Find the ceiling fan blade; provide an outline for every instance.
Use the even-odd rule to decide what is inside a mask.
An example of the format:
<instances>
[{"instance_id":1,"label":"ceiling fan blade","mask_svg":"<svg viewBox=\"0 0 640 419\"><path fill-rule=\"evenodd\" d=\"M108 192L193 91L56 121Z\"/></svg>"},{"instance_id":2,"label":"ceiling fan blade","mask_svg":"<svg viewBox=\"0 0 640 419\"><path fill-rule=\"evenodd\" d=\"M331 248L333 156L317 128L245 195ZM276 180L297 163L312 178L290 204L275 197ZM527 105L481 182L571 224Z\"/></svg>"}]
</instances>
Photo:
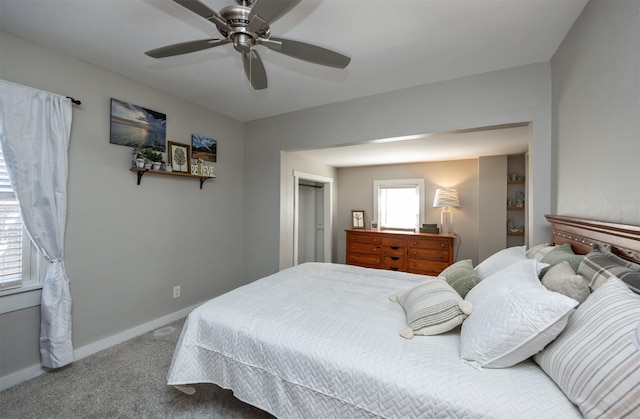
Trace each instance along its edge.
<instances>
[{"instance_id":1,"label":"ceiling fan blade","mask_svg":"<svg viewBox=\"0 0 640 419\"><path fill-rule=\"evenodd\" d=\"M254 89L259 90L267 88L267 78L265 69L262 61L258 54L255 50L252 50L247 53L243 53L243 62L245 73L251 84Z\"/></svg>"},{"instance_id":2,"label":"ceiling fan blade","mask_svg":"<svg viewBox=\"0 0 640 419\"><path fill-rule=\"evenodd\" d=\"M231 42L227 39L219 39L216 38L212 39L208 39L184 42L170 45L145 52L146 55L155 58L161 58L178 55L194 52L222 45Z\"/></svg>"},{"instance_id":3,"label":"ceiling fan blade","mask_svg":"<svg viewBox=\"0 0 640 419\"><path fill-rule=\"evenodd\" d=\"M219 14L204 4L197 0L172 0L175 2L206 19L211 21L219 27L226 31L230 31L230 28L226 20L222 18Z\"/></svg>"},{"instance_id":4,"label":"ceiling fan blade","mask_svg":"<svg viewBox=\"0 0 640 419\"><path fill-rule=\"evenodd\" d=\"M321 47L306 43L282 38L271 37L270 40L282 43L278 49L275 45L266 42L262 44L273 50L292 57L313 63L338 68L345 68L350 62L351 58L338 53Z\"/></svg>"},{"instance_id":5,"label":"ceiling fan blade","mask_svg":"<svg viewBox=\"0 0 640 419\"><path fill-rule=\"evenodd\" d=\"M271 24L287 13L302 0L256 0L249 16L250 21L254 15L258 15L269 24Z\"/></svg>"},{"instance_id":6,"label":"ceiling fan blade","mask_svg":"<svg viewBox=\"0 0 640 419\"><path fill-rule=\"evenodd\" d=\"M258 15L254 15L249 22L250 23L246 26L247 30L254 33L259 31L265 27L268 26L268 23Z\"/></svg>"}]
</instances>

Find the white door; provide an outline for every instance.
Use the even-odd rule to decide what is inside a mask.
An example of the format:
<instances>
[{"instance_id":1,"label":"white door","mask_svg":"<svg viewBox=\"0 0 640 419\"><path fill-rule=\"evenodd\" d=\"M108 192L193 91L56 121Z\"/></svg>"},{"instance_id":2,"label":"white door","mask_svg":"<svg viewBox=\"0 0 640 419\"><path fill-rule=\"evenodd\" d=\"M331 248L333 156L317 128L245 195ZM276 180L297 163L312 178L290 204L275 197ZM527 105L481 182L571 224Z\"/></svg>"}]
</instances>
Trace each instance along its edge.
<instances>
[{"instance_id":1,"label":"white door","mask_svg":"<svg viewBox=\"0 0 640 419\"><path fill-rule=\"evenodd\" d=\"M331 262L331 222L332 218L331 205L331 198L332 178L294 171L294 254L293 261L294 265L307 262Z\"/></svg>"},{"instance_id":2,"label":"white door","mask_svg":"<svg viewBox=\"0 0 640 419\"><path fill-rule=\"evenodd\" d=\"M298 193L299 199L298 236L298 263L313 262L320 262L324 261L323 250L324 244L323 193L324 185L315 182L301 181L299 185L299 189Z\"/></svg>"}]
</instances>

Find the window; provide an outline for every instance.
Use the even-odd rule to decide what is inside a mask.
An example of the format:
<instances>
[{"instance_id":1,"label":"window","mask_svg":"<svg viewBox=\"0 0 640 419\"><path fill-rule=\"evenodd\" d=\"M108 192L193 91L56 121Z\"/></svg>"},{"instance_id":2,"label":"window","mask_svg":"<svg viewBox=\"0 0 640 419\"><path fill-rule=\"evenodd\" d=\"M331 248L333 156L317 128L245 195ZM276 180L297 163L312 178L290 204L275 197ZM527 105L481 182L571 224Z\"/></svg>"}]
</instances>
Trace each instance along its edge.
<instances>
[{"instance_id":1,"label":"window","mask_svg":"<svg viewBox=\"0 0 640 419\"><path fill-rule=\"evenodd\" d=\"M421 222L424 218L425 199L424 198L424 179L403 179L399 180L378 180L374 181L374 213L381 229L408 230L418 230Z\"/></svg>"},{"instance_id":2,"label":"window","mask_svg":"<svg viewBox=\"0 0 640 419\"><path fill-rule=\"evenodd\" d=\"M29 239L26 244L24 243L25 233L24 235L23 225L19 211L19 206L9 180L7 169L1 148L0 149L0 291L8 288L12 288L21 286L22 278L29 272L28 263L30 250Z\"/></svg>"}]
</instances>

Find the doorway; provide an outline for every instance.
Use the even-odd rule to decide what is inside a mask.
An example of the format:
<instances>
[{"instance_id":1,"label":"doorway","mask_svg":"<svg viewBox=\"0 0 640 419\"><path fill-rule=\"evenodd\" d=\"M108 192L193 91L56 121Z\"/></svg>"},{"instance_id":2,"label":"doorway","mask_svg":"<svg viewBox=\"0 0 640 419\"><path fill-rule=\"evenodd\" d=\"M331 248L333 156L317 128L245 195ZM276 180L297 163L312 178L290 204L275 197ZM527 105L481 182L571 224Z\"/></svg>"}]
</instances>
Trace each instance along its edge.
<instances>
[{"instance_id":1,"label":"doorway","mask_svg":"<svg viewBox=\"0 0 640 419\"><path fill-rule=\"evenodd\" d=\"M294 245L293 264L296 265L307 262L331 262L331 246L332 216L331 194L333 179L326 177L298 171L294 171Z\"/></svg>"}]
</instances>

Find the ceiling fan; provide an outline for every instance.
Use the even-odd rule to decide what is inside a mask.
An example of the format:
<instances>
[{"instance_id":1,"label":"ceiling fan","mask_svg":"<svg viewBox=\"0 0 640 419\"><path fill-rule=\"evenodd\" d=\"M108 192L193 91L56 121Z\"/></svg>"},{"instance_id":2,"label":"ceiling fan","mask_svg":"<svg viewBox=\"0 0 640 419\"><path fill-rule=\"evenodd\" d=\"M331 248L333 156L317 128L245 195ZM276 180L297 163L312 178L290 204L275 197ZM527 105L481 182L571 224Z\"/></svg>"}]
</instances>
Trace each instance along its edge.
<instances>
[{"instance_id":1,"label":"ceiling fan","mask_svg":"<svg viewBox=\"0 0 640 419\"><path fill-rule=\"evenodd\" d=\"M299 59L313 63L336 68L344 68L350 63L350 58L339 53L311 44L282 38L270 37L271 24L294 8L301 0L255 0L255 5L250 8L254 0L235 0L238 4L223 8L217 13L198 0L172 0L175 2L215 24L223 39L217 38L198 40L174 44L148 51L144 54L154 58L161 58L194 52L232 43L235 49L242 54L244 71L253 88L257 90L267 88L267 78L263 62L254 47L258 45L262 45L274 51Z\"/></svg>"}]
</instances>

